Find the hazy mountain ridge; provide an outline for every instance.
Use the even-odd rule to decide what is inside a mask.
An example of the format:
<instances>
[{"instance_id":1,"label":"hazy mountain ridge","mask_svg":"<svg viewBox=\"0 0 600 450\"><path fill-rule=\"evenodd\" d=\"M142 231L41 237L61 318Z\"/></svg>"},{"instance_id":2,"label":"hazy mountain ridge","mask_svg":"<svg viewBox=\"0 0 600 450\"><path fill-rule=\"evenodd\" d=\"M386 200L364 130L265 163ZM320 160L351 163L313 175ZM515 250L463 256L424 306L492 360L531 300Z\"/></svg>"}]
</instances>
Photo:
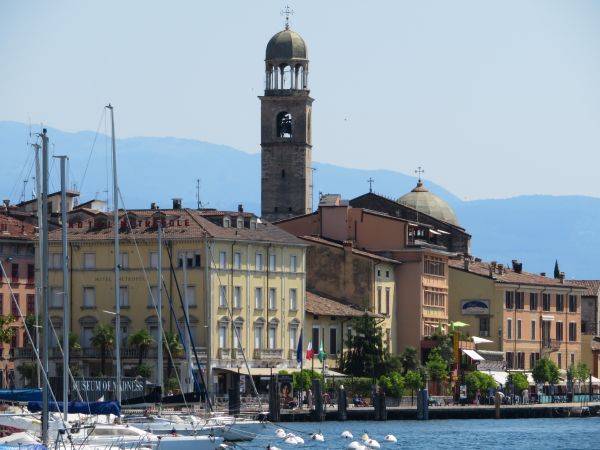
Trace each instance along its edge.
<instances>
[{"instance_id":1,"label":"hazy mountain ridge","mask_svg":"<svg viewBox=\"0 0 600 450\"><path fill-rule=\"evenodd\" d=\"M461 224L472 236L472 253L485 259L508 263L513 259L521 259L526 271L552 274L555 258L569 278L600 278L600 272L595 267L595 249L600 248L600 236L595 232L600 219L600 199L586 196L522 196L506 199L463 201L435 183L425 181L426 187L449 203L455 210ZM182 197L185 207L196 207L196 178L200 179L200 196L204 206L232 210L243 203L245 210L260 214L260 154L240 151L227 146L192 140L169 137L136 137L117 140L120 189L127 208L147 208L152 201L163 207L170 207L172 197ZM48 127L52 154L67 154L70 159L70 186L81 190L81 202L96 197L106 199L110 183L110 141L103 135L88 131L67 133ZM416 177L386 170L362 170L314 162L314 205L318 200L318 193L339 193L345 198L353 198L368 191L367 179L374 178L373 191L391 198L397 198L414 188ZM31 154L28 149L29 125L13 122L0 122L0 188L1 196L19 202L23 188L23 174L33 175ZM58 164L53 164L51 190L59 188ZM27 184L26 199L32 198L33 180ZM95 138L94 150L90 159L90 153ZM87 165L86 178L81 179Z\"/></svg>"}]
</instances>

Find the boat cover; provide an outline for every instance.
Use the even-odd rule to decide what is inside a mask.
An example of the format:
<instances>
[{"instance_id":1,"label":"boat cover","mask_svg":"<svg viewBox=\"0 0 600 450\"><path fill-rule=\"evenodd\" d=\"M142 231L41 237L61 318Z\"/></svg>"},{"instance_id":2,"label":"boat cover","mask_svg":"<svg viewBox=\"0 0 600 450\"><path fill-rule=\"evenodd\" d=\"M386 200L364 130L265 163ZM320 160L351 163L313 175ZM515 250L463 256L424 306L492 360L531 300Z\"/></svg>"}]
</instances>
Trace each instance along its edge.
<instances>
[{"instance_id":1,"label":"boat cover","mask_svg":"<svg viewBox=\"0 0 600 450\"><path fill-rule=\"evenodd\" d=\"M42 401L42 393L41 389L0 389L0 401L26 402L31 401Z\"/></svg>"},{"instance_id":2,"label":"boat cover","mask_svg":"<svg viewBox=\"0 0 600 450\"><path fill-rule=\"evenodd\" d=\"M17 450L15 449L24 450L49 450L44 445L40 444L31 444L27 445L23 444L16 444L16 443L11 445L5 444L0 444L0 450Z\"/></svg>"},{"instance_id":3,"label":"boat cover","mask_svg":"<svg viewBox=\"0 0 600 450\"><path fill-rule=\"evenodd\" d=\"M105 415L112 414L116 416L121 416L121 408L117 401L109 401L107 402L68 402L68 413L81 414L86 414ZM27 404L30 412L38 412L42 410L42 402L38 401L32 401ZM56 412L63 412L63 402L49 402L49 411Z\"/></svg>"}]
</instances>

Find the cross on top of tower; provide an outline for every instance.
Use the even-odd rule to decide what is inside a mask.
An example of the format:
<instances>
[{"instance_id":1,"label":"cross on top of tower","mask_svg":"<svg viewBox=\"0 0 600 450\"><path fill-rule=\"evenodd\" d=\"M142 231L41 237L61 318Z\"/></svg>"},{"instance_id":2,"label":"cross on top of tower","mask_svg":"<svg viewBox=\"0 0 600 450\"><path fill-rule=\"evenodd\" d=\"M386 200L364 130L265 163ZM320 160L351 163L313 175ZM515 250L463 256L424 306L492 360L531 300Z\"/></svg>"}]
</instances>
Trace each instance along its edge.
<instances>
[{"instance_id":1,"label":"cross on top of tower","mask_svg":"<svg viewBox=\"0 0 600 450\"><path fill-rule=\"evenodd\" d=\"M415 170L415 173L418 174L418 182L421 182L421 174L425 172L422 168L421 166L418 166L417 170Z\"/></svg>"},{"instance_id":2,"label":"cross on top of tower","mask_svg":"<svg viewBox=\"0 0 600 450\"><path fill-rule=\"evenodd\" d=\"M285 29L288 30L289 28L289 17L294 14L294 11L288 6L290 5L286 5L284 9L281 11L281 15L284 16L285 16Z\"/></svg>"},{"instance_id":3,"label":"cross on top of tower","mask_svg":"<svg viewBox=\"0 0 600 450\"><path fill-rule=\"evenodd\" d=\"M375 180L370 177L367 181L369 184L369 192L372 193L372 184L373 184Z\"/></svg>"}]
</instances>

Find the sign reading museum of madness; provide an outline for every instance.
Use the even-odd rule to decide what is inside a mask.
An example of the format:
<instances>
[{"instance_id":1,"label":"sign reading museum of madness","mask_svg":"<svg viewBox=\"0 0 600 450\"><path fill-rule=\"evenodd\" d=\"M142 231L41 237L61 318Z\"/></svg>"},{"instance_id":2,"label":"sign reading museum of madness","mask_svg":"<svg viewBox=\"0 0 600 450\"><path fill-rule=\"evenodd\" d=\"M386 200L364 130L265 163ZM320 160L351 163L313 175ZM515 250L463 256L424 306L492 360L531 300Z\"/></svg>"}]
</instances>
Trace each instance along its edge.
<instances>
[{"instance_id":1,"label":"sign reading museum of madness","mask_svg":"<svg viewBox=\"0 0 600 450\"><path fill-rule=\"evenodd\" d=\"M71 388L70 397L74 400L77 396L76 391L80 391L79 392L84 401L96 401L102 397L106 400L116 400L116 389L117 383L115 377L103 377L101 378L75 378L74 383ZM121 379L121 393L123 401L124 400L145 395L146 379L138 377L136 378L125 377ZM57 390L61 390L60 395L62 395L62 379L60 376L50 380L53 388L59 388L53 391L58 394Z\"/></svg>"}]
</instances>

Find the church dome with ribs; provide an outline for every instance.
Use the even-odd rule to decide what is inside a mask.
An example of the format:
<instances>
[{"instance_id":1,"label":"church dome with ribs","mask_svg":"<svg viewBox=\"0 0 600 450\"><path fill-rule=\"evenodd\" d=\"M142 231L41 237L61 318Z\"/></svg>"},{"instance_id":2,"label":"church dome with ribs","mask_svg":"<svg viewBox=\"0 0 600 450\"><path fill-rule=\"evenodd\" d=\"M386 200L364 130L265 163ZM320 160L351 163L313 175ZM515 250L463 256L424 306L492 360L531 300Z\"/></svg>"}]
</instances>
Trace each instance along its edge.
<instances>
[{"instance_id":1,"label":"church dome with ribs","mask_svg":"<svg viewBox=\"0 0 600 450\"><path fill-rule=\"evenodd\" d=\"M456 215L451 207L443 200L434 194L428 191L428 189L424 187L422 181L419 180L416 187L410 192L397 199L397 202L412 208L420 212L456 226L460 226Z\"/></svg>"}]
</instances>

